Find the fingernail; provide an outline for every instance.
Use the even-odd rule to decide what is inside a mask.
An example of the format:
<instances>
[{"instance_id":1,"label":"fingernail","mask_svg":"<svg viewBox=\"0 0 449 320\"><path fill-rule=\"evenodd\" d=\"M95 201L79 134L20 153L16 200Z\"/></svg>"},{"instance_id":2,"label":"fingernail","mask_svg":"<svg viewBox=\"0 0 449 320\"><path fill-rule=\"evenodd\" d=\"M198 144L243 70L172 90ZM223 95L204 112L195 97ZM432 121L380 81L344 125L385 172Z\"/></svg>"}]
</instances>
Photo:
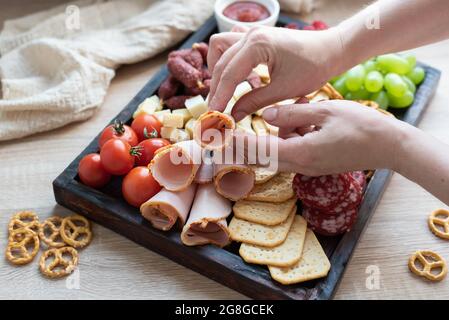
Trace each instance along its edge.
<instances>
[{"instance_id":1,"label":"fingernail","mask_svg":"<svg viewBox=\"0 0 449 320\"><path fill-rule=\"evenodd\" d=\"M263 118L268 121L271 121L276 119L277 118L277 114L278 112L277 108L269 108L265 110L264 110L263 114Z\"/></svg>"}]
</instances>

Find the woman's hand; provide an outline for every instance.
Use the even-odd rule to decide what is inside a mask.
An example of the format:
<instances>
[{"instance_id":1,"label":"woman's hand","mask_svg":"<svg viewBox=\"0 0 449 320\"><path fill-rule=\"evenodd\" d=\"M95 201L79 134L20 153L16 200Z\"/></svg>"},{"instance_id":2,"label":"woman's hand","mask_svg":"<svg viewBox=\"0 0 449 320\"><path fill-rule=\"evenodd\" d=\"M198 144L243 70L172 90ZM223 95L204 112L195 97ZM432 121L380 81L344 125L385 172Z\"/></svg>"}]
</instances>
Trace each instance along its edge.
<instances>
[{"instance_id":1,"label":"woman's hand","mask_svg":"<svg viewBox=\"0 0 449 320\"><path fill-rule=\"evenodd\" d=\"M278 162L280 171L295 172L313 176L367 169L387 168L396 169L396 159L404 127L409 126L404 123L370 108L351 101L339 100L331 100L316 103L288 105L269 108L264 111L263 116L268 123L280 127L280 136L278 140Z\"/></svg>"},{"instance_id":2,"label":"woman's hand","mask_svg":"<svg viewBox=\"0 0 449 320\"><path fill-rule=\"evenodd\" d=\"M332 76L340 72L341 53L341 46L337 29L332 29L321 31L302 31L271 27L255 27L244 33L233 32L217 34L212 36L209 43L208 66L212 72L212 79L209 100L209 108L216 110L223 111L231 98L236 87L240 82L244 81L254 67L261 63L266 64L270 71L271 81L269 85L254 90L240 98L233 108L232 114L237 122L245 116L263 107L288 98L303 96L319 88Z\"/></svg>"}]
</instances>

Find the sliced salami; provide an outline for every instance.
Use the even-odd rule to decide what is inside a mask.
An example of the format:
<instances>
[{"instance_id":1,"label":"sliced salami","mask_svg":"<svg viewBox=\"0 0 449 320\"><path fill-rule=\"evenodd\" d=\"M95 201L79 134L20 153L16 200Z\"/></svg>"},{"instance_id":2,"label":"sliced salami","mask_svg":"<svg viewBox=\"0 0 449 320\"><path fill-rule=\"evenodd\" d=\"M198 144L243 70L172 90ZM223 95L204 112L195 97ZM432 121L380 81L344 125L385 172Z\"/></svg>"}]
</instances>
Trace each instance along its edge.
<instances>
[{"instance_id":1,"label":"sliced salami","mask_svg":"<svg viewBox=\"0 0 449 320\"><path fill-rule=\"evenodd\" d=\"M353 173L352 171L352 176L359 184L361 186L362 192L365 190L366 186L366 176L364 172L362 171L354 171Z\"/></svg>"},{"instance_id":2,"label":"sliced salami","mask_svg":"<svg viewBox=\"0 0 449 320\"><path fill-rule=\"evenodd\" d=\"M341 200L336 206L331 209L323 212L322 210L323 214L334 215L356 208L357 209L361 202L363 196L363 192L362 188L359 183L355 178L351 177L351 181L349 191L344 199Z\"/></svg>"},{"instance_id":3,"label":"sliced salami","mask_svg":"<svg viewBox=\"0 0 449 320\"><path fill-rule=\"evenodd\" d=\"M334 215L328 215L317 209L308 207L303 207L302 216L306 219L308 223L308 227L312 229L316 233L326 236L333 236L341 234L350 230L355 221L357 216L358 210L357 208L349 209L338 214Z\"/></svg>"},{"instance_id":4,"label":"sliced salami","mask_svg":"<svg viewBox=\"0 0 449 320\"><path fill-rule=\"evenodd\" d=\"M353 180L350 173L344 173L340 174L336 174L316 177L310 177L299 174L296 175L293 181L293 187L297 196L305 205L327 211L331 211L342 201L346 198L350 189L350 185Z\"/></svg>"}]
</instances>

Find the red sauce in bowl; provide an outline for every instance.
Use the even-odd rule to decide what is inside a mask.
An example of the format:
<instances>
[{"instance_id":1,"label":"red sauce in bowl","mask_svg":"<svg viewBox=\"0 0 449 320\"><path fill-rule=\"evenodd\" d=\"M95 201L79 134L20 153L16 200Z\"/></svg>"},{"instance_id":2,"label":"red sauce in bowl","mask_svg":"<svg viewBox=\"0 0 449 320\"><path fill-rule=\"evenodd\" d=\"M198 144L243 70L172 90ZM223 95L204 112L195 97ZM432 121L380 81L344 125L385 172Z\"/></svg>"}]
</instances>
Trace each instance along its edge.
<instances>
[{"instance_id":1,"label":"red sauce in bowl","mask_svg":"<svg viewBox=\"0 0 449 320\"><path fill-rule=\"evenodd\" d=\"M255 2L249 1L242 1L236 2L231 4L224 9L223 15L233 20L241 22L254 22L263 20L269 17L270 13L265 6Z\"/></svg>"}]
</instances>

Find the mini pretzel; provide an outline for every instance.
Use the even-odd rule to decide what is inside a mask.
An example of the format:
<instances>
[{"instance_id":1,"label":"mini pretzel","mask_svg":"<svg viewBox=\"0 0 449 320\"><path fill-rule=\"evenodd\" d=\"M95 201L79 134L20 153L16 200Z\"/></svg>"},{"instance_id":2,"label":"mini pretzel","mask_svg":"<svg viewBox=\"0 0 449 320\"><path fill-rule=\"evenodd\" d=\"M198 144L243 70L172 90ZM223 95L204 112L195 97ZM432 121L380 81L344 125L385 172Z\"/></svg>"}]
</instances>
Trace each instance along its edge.
<instances>
[{"instance_id":1,"label":"mini pretzel","mask_svg":"<svg viewBox=\"0 0 449 320\"><path fill-rule=\"evenodd\" d=\"M14 214L9 223L8 228L9 234L10 234L15 230L25 228L27 228L37 233L39 228L39 221L38 217L36 213L32 211L21 211Z\"/></svg>"},{"instance_id":2,"label":"mini pretzel","mask_svg":"<svg viewBox=\"0 0 449 320\"><path fill-rule=\"evenodd\" d=\"M52 278L59 278L68 275L73 272L78 263L78 254L77 250L71 247L64 247L60 248L55 248L49 249L44 252L40 258L39 266L42 273L46 276ZM64 259L63 254L65 253L69 253L72 259L68 260ZM46 264L48 258L53 257L53 261L47 265Z\"/></svg>"},{"instance_id":3,"label":"mini pretzel","mask_svg":"<svg viewBox=\"0 0 449 320\"><path fill-rule=\"evenodd\" d=\"M62 247L66 245L62 238L60 234L60 230L63 218L59 216L52 216L44 221L39 228L39 237L47 246L52 247Z\"/></svg>"},{"instance_id":4,"label":"mini pretzel","mask_svg":"<svg viewBox=\"0 0 449 320\"><path fill-rule=\"evenodd\" d=\"M444 239L449 239L449 211L445 209L437 209L430 214L428 220L428 224L431 231L437 236ZM444 230L444 231L440 230L437 226L437 225L441 226ZM444 216L444 218L440 218L439 216Z\"/></svg>"},{"instance_id":5,"label":"mini pretzel","mask_svg":"<svg viewBox=\"0 0 449 320\"><path fill-rule=\"evenodd\" d=\"M84 247L89 244L92 238L92 233L90 229L90 225L88 220L83 217L79 215L74 215L66 217L62 220L60 230L60 234L63 240L68 244L76 248L80 248ZM83 239L77 240L78 236L86 235ZM76 221L80 222L83 224L82 226L76 225Z\"/></svg>"},{"instance_id":6,"label":"mini pretzel","mask_svg":"<svg viewBox=\"0 0 449 320\"><path fill-rule=\"evenodd\" d=\"M26 264L32 261L36 255L39 249L39 238L35 232L27 228L13 230L9 236L9 240L6 251L6 257L10 262L14 264L21 265ZM31 253L28 248L31 244L32 248Z\"/></svg>"},{"instance_id":7,"label":"mini pretzel","mask_svg":"<svg viewBox=\"0 0 449 320\"><path fill-rule=\"evenodd\" d=\"M414 273L427 279L433 281L440 281L446 276L447 272L447 266L445 260L438 254L432 251L426 250L421 251L417 251L410 257L408 265L410 270ZM422 269L418 269L415 263L417 259L422 265ZM432 269L436 269L437 268L441 268L441 271L437 274L432 273Z\"/></svg>"}]
</instances>

